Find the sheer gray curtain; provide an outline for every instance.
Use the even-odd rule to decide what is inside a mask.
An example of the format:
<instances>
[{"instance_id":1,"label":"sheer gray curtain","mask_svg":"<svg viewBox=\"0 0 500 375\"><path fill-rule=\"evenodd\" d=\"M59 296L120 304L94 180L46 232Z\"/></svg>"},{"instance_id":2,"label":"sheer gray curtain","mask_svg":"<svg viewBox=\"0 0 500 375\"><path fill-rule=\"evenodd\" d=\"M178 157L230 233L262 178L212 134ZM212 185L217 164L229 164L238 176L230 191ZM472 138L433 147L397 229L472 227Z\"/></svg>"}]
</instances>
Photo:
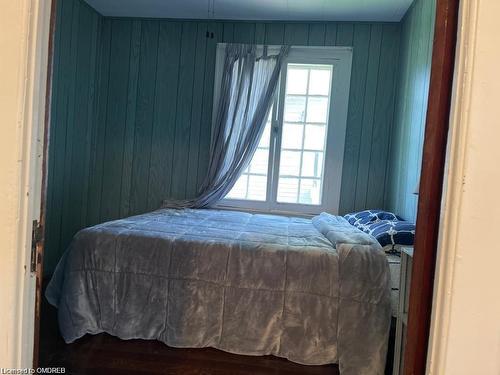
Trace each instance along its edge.
<instances>
[{"instance_id":1,"label":"sheer gray curtain","mask_svg":"<svg viewBox=\"0 0 500 375\"><path fill-rule=\"evenodd\" d=\"M231 189L242 172L248 165L254 154L264 129L268 113L272 104L272 98L278 84L280 71L285 57L289 51L289 47L283 46L277 55L269 55L257 56L256 45L227 44L225 54L220 94L210 151L210 160L207 175L196 198L178 201L168 200L164 201L164 207L177 208L201 208L213 205L223 198Z\"/></svg>"}]
</instances>

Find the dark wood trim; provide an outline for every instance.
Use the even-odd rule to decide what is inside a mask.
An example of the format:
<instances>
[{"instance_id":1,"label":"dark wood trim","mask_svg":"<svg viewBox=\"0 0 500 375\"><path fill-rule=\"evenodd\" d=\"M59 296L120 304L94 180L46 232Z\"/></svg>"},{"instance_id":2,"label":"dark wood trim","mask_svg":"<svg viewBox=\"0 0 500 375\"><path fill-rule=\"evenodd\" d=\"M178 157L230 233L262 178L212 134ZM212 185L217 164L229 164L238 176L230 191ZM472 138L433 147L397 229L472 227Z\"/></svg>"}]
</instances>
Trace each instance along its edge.
<instances>
[{"instance_id":1,"label":"dark wood trim","mask_svg":"<svg viewBox=\"0 0 500 375\"><path fill-rule=\"evenodd\" d=\"M405 349L404 371L405 375L425 375L429 334L430 330L433 290L441 204L450 110L457 34L459 0L437 0L429 95L425 131L421 177L420 181L414 257L411 282L407 336L407 341Z\"/></svg>"},{"instance_id":2,"label":"dark wood trim","mask_svg":"<svg viewBox=\"0 0 500 375\"><path fill-rule=\"evenodd\" d=\"M48 45L47 75L45 101L44 134L42 169L41 202L39 223L42 235L42 239L36 245L36 279L35 302L34 328L33 364L33 368L37 368L39 363L40 343L40 323L42 294L44 238L46 211L47 180L48 172L47 167L51 111L52 83L54 44L57 0L52 0L51 6Z\"/></svg>"}]
</instances>

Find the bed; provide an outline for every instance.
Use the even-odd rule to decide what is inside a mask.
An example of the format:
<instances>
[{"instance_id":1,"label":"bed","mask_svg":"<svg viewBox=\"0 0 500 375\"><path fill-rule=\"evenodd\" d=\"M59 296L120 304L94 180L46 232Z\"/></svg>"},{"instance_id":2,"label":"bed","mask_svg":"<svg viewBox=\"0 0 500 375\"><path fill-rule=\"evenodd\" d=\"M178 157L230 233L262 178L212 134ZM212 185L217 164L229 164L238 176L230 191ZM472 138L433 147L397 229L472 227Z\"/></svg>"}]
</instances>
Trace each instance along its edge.
<instances>
[{"instance_id":1,"label":"bed","mask_svg":"<svg viewBox=\"0 0 500 375\"><path fill-rule=\"evenodd\" d=\"M162 209L153 212L97 225L78 232L60 261L46 291L48 301L58 308L59 327L64 340L69 343L87 334L107 333L123 339L155 339L173 347L212 347L237 354L254 355L274 355L307 365L338 363L341 375L383 374L386 355L391 313L388 263L380 246L373 237L353 227L344 218L323 213L310 219L209 209L193 210Z\"/></svg>"}]
</instances>

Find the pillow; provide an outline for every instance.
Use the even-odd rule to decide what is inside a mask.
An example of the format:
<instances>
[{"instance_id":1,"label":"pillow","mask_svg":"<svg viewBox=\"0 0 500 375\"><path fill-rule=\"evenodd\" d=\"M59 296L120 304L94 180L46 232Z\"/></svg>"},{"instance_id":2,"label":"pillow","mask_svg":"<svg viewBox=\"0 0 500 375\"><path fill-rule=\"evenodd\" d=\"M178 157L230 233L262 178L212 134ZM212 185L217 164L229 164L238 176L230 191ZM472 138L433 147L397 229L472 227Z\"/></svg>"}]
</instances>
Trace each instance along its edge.
<instances>
[{"instance_id":1,"label":"pillow","mask_svg":"<svg viewBox=\"0 0 500 375\"><path fill-rule=\"evenodd\" d=\"M336 249L338 243L354 243L364 245L378 245L376 239L352 226L343 218L339 216L334 216L324 212L319 215L313 217L312 222L315 228L328 239Z\"/></svg>"},{"instance_id":2,"label":"pillow","mask_svg":"<svg viewBox=\"0 0 500 375\"><path fill-rule=\"evenodd\" d=\"M375 237L382 247L389 245L413 245L415 234L415 224L406 221L384 220L379 220L381 221L363 225L357 228Z\"/></svg>"},{"instance_id":3,"label":"pillow","mask_svg":"<svg viewBox=\"0 0 500 375\"><path fill-rule=\"evenodd\" d=\"M364 220L370 217L373 214L368 210L364 210L366 211L355 212L344 215L344 217L351 225L355 225L355 223L361 220Z\"/></svg>"},{"instance_id":4,"label":"pillow","mask_svg":"<svg viewBox=\"0 0 500 375\"><path fill-rule=\"evenodd\" d=\"M358 212L347 214L344 217L350 224L359 227L359 226L383 220L398 221L404 220L402 218L390 212L385 211L377 209L378 210L366 210Z\"/></svg>"}]
</instances>

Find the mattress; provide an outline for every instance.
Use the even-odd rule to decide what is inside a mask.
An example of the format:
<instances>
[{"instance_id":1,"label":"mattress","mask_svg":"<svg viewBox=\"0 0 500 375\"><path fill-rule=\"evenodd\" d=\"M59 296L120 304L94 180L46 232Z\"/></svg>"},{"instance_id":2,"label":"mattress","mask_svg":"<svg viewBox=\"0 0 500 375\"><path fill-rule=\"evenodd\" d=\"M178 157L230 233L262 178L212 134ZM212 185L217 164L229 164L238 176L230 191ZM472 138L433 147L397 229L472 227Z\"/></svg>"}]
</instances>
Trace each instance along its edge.
<instances>
[{"instance_id":1,"label":"mattress","mask_svg":"<svg viewBox=\"0 0 500 375\"><path fill-rule=\"evenodd\" d=\"M323 213L311 219L207 209L195 210L162 209L153 212L97 225L78 232L60 261L46 291L47 300L58 308L59 327L65 342L72 342L86 334L106 333L125 339L155 339L174 347L212 347L233 353L249 355L275 355L298 363L311 365L338 363L341 374L383 374L390 322L390 277L386 257L375 239L353 227L344 218Z\"/></svg>"}]
</instances>

